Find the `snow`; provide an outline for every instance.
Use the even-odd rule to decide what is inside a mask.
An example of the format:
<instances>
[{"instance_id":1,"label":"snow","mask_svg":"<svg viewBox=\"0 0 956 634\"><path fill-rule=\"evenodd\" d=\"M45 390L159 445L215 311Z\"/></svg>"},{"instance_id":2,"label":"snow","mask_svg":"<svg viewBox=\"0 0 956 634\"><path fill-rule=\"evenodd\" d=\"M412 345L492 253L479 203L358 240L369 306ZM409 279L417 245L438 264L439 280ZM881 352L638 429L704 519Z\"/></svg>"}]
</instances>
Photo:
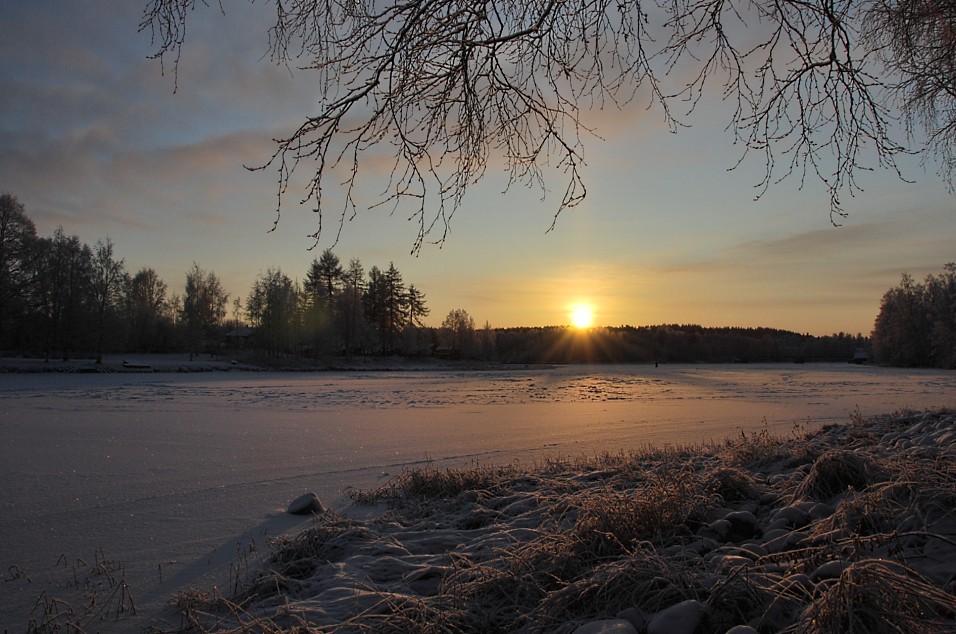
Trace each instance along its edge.
<instances>
[{"instance_id":1,"label":"snow","mask_svg":"<svg viewBox=\"0 0 956 634\"><path fill-rule=\"evenodd\" d=\"M344 514L370 512L349 506L348 491L371 488L408 467L532 463L551 456L573 456L706 441L764 428L775 433L847 420L851 414L872 415L900 410L948 407L956 403L956 375L950 372L812 365L541 367L483 370L269 373L236 372L71 374L67 373L0 374L0 571L0 628L24 632L41 594L82 600L83 581L106 576L127 582L143 625L150 623L173 593L188 586L217 585L223 590L265 557L269 540L308 525L312 518L285 513L302 491L313 491L324 506ZM441 533L415 538L421 553L442 548L457 535ZM424 587L433 571L426 566L418 573ZM323 590L331 596L342 591L331 585ZM337 600L356 602L348 592ZM952 432L940 429L937 440ZM130 631L126 622L115 631Z\"/></svg>"}]
</instances>

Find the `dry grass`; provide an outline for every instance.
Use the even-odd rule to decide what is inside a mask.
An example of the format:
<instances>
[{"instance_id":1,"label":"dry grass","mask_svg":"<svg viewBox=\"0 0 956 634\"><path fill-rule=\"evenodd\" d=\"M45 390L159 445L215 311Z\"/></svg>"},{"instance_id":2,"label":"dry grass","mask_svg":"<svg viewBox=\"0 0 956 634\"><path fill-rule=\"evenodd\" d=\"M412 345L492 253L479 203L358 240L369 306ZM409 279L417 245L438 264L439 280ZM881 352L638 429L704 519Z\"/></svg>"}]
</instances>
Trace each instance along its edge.
<instances>
[{"instance_id":1,"label":"dry grass","mask_svg":"<svg viewBox=\"0 0 956 634\"><path fill-rule=\"evenodd\" d=\"M786 632L824 634L839 632L846 634L868 634L886 632L904 632L910 634L933 634L956 631L953 616L956 611L956 597L921 578L910 569L880 560L865 560L850 563L837 579L820 584L813 599L797 622L787 628Z\"/></svg>"},{"instance_id":2,"label":"dry grass","mask_svg":"<svg viewBox=\"0 0 956 634\"><path fill-rule=\"evenodd\" d=\"M565 585L550 594L535 608L533 616L539 627L546 628L583 618L594 618L604 614L614 614L632 607L651 613L689 598L696 598L705 595L704 585L695 570L680 559L664 557L648 543L626 555L596 566L588 574Z\"/></svg>"},{"instance_id":3,"label":"dry grass","mask_svg":"<svg viewBox=\"0 0 956 634\"><path fill-rule=\"evenodd\" d=\"M903 413L870 421L858 416L845 425L779 439L761 431L714 445L547 461L530 469L486 467L445 470L427 468L406 471L379 489L355 496L359 502L387 502L392 509L378 521L356 523L326 513L314 526L277 544L273 556L247 586L228 601L203 595L180 602L191 631L220 634L235 632L362 633L571 632L581 623L630 610L649 615L690 598L708 606L696 634L722 634L735 625L749 624L761 632L956 632L956 573L932 565L956 559L956 466L951 452L929 451L920 437L916 450L897 450L880 441L920 424L937 425L949 412L928 414ZM329 572L349 571L350 609L336 613L320 600ZM723 544L708 536L732 513L755 518L758 525L752 537L731 537ZM381 563L394 555L407 567L382 577ZM803 513L798 532L773 519Z\"/></svg>"},{"instance_id":4,"label":"dry grass","mask_svg":"<svg viewBox=\"0 0 956 634\"><path fill-rule=\"evenodd\" d=\"M56 565L68 569L73 579L65 584L78 598L71 602L42 592L35 603L27 629L28 634L50 634L62 632L79 634L98 630L102 623L117 622L137 612L132 591L125 579L123 567L120 563L107 557L103 550L97 550L92 565L81 559L69 563L63 554Z\"/></svg>"},{"instance_id":5,"label":"dry grass","mask_svg":"<svg viewBox=\"0 0 956 634\"><path fill-rule=\"evenodd\" d=\"M589 554L597 558L619 556L630 552L644 540L666 545L678 538L690 536L705 520L708 512L717 505L700 475L690 468L668 465L658 470L650 471L648 479L633 489L621 491L605 488L589 489L567 503L577 509L578 519L571 532L586 547Z\"/></svg>"},{"instance_id":6,"label":"dry grass","mask_svg":"<svg viewBox=\"0 0 956 634\"><path fill-rule=\"evenodd\" d=\"M797 488L794 495L799 499L809 499L817 501L826 501L850 489L861 491L880 476L874 473L875 469L867 458L857 453L841 449L831 449L816 459L806 477Z\"/></svg>"},{"instance_id":7,"label":"dry grass","mask_svg":"<svg viewBox=\"0 0 956 634\"><path fill-rule=\"evenodd\" d=\"M795 425L789 434L784 436L773 434L766 428L750 433L742 430L738 435L729 437L721 445L719 455L728 465L742 467L751 471L765 471L781 467L790 468L811 462L818 456L813 445L806 442L807 436L801 425Z\"/></svg>"},{"instance_id":8,"label":"dry grass","mask_svg":"<svg viewBox=\"0 0 956 634\"><path fill-rule=\"evenodd\" d=\"M357 491L351 493L352 499L358 503L371 504L386 502L394 506L411 504L417 501L454 498L465 492L473 492L493 495L509 482L523 474L513 467L476 466L471 468L458 468L438 469L431 466L421 468L404 470L378 488L370 491Z\"/></svg>"}]
</instances>

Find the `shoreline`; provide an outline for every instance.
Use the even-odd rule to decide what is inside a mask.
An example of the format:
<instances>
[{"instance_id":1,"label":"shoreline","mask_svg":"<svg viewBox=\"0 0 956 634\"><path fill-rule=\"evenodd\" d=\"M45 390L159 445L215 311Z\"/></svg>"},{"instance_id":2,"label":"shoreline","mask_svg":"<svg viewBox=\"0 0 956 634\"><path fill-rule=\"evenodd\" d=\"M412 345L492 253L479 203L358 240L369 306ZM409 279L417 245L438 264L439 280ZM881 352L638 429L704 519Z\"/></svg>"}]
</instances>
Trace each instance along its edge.
<instances>
[{"instance_id":1,"label":"shoreline","mask_svg":"<svg viewBox=\"0 0 956 634\"><path fill-rule=\"evenodd\" d=\"M388 503L392 510L376 520L356 523L333 515L318 516L315 526L279 542L265 567L227 604L211 600L223 615L283 626L304 618L319 631L515 631L595 634L798 631L862 631L885 631L890 625L911 632L956 631L956 416L945 411L853 420L798 437L776 438L764 433L742 434L716 445L597 457L592 462L547 462L530 471L502 468L410 471L364 496L364 503ZM194 598L180 597L180 606L188 616ZM219 625L201 632L226 631Z\"/></svg>"},{"instance_id":2,"label":"shoreline","mask_svg":"<svg viewBox=\"0 0 956 634\"><path fill-rule=\"evenodd\" d=\"M718 443L542 462L532 467L420 468L403 472L375 489L356 493L353 503L368 516L318 512L309 526L276 540L268 557L260 553L247 576L226 592L196 587L176 593L163 631L225 633L242 624L253 631L346 632L547 632L557 634L749 634L768 632L956 632L956 415L951 409L860 417L803 434L742 433Z\"/></svg>"},{"instance_id":3,"label":"shoreline","mask_svg":"<svg viewBox=\"0 0 956 634\"><path fill-rule=\"evenodd\" d=\"M456 370L498 370L511 368L520 369L529 367L544 368L555 364L504 364L496 362L456 362L427 358L421 359L397 357L363 357L350 360L340 358L319 362L296 360L247 359L241 360L228 357L216 357L208 354L196 355L191 360L188 353L170 353L166 354L154 354L104 355L103 363L97 364L94 358L80 358L67 360L26 357L0 357L0 373L20 373L24 374L45 373L103 373L178 373L211 372L299 372L306 373L380 371L402 372Z\"/></svg>"},{"instance_id":4,"label":"shoreline","mask_svg":"<svg viewBox=\"0 0 956 634\"><path fill-rule=\"evenodd\" d=\"M747 363L734 362L640 363L503 363L495 361L451 361L429 357L416 358L396 357L357 357L352 359L336 358L319 362L310 360L254 358L235 359L228 356L196 355L191 359L188 353L153 353L147 354L105 354L102 363L97 364L94 358L79 358L67 360L30 357L0 357L0 374L38 374L51 373L74 374L189 373L216 372L288 372L292 373L365 372L491 371L583 366L599 368L616 367L678 368L716 366L732 368L793 366L795 368L829 366L843 366L912 370L947 371L939 368L900 368L870 364L858 364L835 361L798 362L778 361Z\"/></svg>"}]
</instances>

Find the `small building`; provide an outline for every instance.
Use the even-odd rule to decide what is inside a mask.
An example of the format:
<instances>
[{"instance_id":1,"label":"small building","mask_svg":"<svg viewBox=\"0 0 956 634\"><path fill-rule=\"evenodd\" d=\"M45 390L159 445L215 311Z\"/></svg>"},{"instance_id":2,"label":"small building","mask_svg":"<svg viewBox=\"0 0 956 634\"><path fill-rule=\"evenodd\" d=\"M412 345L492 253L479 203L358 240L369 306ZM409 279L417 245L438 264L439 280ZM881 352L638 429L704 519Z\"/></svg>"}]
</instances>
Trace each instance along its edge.
<instances>
[{"instance_id":1,"label":"small building","mask_svg":"<svg viewBox=\"0 0 956 634\"><path fill-rule=\"evenodd\" d=\"M434 346L432 352L433 357L440 359L451 360L462 360L462 355L461 351L453 346Z\"/></svg>"},{"instance_id":2,"label":"small building","mask_svg":"<svg viewBox=\"0 0 956 634\"><path fill-rule=\"evenodd\" d=\"M225 334L225 339L228 346L237 349L243 349L246 347L247 343L254 335L256 331L253 328L241 326Z\"/></svg>"}]
</instances>

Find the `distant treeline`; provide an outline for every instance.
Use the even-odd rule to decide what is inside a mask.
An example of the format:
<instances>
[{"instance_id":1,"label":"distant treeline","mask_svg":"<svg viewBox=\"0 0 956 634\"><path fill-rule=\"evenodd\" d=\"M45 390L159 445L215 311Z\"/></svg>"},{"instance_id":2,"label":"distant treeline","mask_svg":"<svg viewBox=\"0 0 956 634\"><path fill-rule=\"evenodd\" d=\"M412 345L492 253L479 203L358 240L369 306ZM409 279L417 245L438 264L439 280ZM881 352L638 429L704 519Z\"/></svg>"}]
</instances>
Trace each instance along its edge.
<instances>
[{"instance_id":1,"label":"distant treeline","mask_svg":"<svg viewBox=\"0 0 956 634\"><path fill-rule=\"evenodd\" d=\"M842 333L820 337L769 328L704 327L697 325L658 325L638 327L627 326L579 331L563 327L497 329L496 334L496 348L499 360L506 362L533 363L537 362L556 363L596 362L601 363L698 362L730 363L737 362L851 361L859 351L868 349L866 337Z\"/></svg>"},{"instance_id":2,"label":"distant treeline","mask_svg":"<svg viewBox=\"0 0 956 634\"><path fill-rule=\"evenodd\" d=\"M950 263L945 265L943 274L927 276L923 283L918 283L908 274L904 274L898 287L888 290L883 297L872 335L872 346L875 359L884 364L908 367L916 366L946 368L956 368L956 264Z\"/></svg>"},{"instance_id":3,"label":"distant treeline","mask_svg":"<svg viewBox=\"0 0 956 634\"><path fill-rule=\"evenodd\" d=\"M569 327L479 328L465 309L450 310L439 328L425 326L422 319L430 313L423 291L406 282L394 266L366 270L357 258L343 264L329 249L313 260L301 284L273 267L257 276L244 299L228 297L215 273L195 264L186 272L184 294L170 293L167 284L148 266L131 275L108 238L89 246L58 228L51 237L38 236L33 222L15 196L0 194L0 353L61 358L100 356L104 353L205 352L231 356L322 361L336 357L395 355L519 363L769 362L848 361L870 346L866 337L842 333L821 337L768 328L708 328L696 325L627 326L578 330ZM880 361L910 365L954 365L954 269L950 264L946 274L918 286L905 276L902 287L886 293L875 333Z\"/></svg>"},{"instance_id":4,"label":"distant treeline","mask_svg":"<svg viewBox=\"0 0 956 634\"><path fill-rule=\"evenodd\" d=\"M345 267L329 249L312 261L301 285L277 268L269 268L255 279L244 301L237 297L230 302L216 274L195 264L186 272L184 294L173 293L152 268L144 267L132 275L108 238L90 246L59 228L49 238L37 235L35 225L15 196L0 194L0 353L64 359L95 356L99 361L104 353L135 352L207 352L249 356L322 358L327 356L361 354L425 354L441 343L420 321L429 313L424 294L413 285L407 284L393 264L384 270L374 266L366 272L360 261L353 258Z\"/></svg>"}]
</instances>

